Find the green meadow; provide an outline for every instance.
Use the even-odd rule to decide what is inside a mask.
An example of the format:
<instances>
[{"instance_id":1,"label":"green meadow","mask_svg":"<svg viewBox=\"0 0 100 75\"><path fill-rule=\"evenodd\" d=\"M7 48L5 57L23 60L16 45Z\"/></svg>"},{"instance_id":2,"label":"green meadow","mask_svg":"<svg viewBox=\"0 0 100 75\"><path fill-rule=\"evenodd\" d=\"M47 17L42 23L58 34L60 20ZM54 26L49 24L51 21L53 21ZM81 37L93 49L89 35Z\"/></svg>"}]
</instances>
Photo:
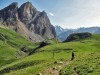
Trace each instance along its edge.
<instances>
[{"instance_id":1,"label":"green meadow","mask_svg":"<svg viewBox=\"0 0 100 75\"><path fill-rule=\"evenodd\" d=\"M93 34L92 37L91 37L87 39L77 41L67 42L64 43L58 42L54 40L49 40L49 45L48 45L37 50L36 52L29 56L28 54L31 50L36 48L39 44L34 44L28 40L27 40L18 34L8 29L0 28L0 75L35 75L39 73L43 74L44 75L54 75L49 69L55 67L57 72L55 75L59 74L60 75L100 75L100 35L98 34ZM30 51L26 53L22 51L21 50L21 49L24 46ZM71 61L71 54L74 50L75 55L75 59ZM66 65L64 65L64 63L69 63ZM59 63L59 62L63 62L60 65ZM59 64L61 67L62 68L59 68ZM63 65L65 66L62 66Z\"/></svg>"}]
</instances>

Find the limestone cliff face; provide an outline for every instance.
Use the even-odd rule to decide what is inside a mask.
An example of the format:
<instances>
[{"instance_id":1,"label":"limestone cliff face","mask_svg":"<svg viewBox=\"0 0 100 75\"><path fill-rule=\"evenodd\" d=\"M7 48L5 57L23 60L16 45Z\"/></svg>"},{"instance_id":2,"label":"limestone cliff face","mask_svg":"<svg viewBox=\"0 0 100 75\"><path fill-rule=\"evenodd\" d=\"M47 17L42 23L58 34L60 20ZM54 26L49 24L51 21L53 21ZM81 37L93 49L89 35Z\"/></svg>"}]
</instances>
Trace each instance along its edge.
<instances>
[{"instance_id":1,"label":"limestone cliff face","mask_svg":"<svg viewBox=\"0 0 100 75\"><path fill-rule=\"evenodd\" d=\"M56 36L54 27L52 26L48 17L45 11L41 12L37 11L37 9L29 2L27 2L22 5L21 6L19 9L19 17L21 21L25 24L26 24L26 26L29 30L30 31L42 36L47 39L55 38L55 36Z\"/></svg>"},{"instance_id":2,"label":"limestone cliff face","mask_svg":"<svg viewBox=\"0 0 100 75\"><path fill-rule=\"evenodd\" d=\"M38 34L44 37L45 38L50 38L48 39L52 38L55 38L56 36L55 30L53 26L52 26L48 17L46 13L46 11L45 13L44 11L40 13L35 19L31 21L29 25L29 29L37 34Z\"/></svg>"},{"instance_id":3,"label":"limestone cliff face","mask_svg":"<svg viewBox=\"0 0 100 75\"><path fill-rule=\"evenodd\" d=\"M23 4L18 8L18 3L15 2L11 4L7 7L1 10L0 11L0 21L6 26L7 26L20 34L25 37L33 41L34 42L38 42L42 41L46 39L51 39L56 37L55 29L51 24L49 19L46 13L46 12L43 11L43 12L38 11L30 2L27 2Z\"/></svg>"},{"instance_id":4,"label":"limestone cliff face","mask_svg":"<svg viewBox=\"0 0 100 75\"><path fill-rule=\"evenodd\" d=\"M19 13L19 17L22 22L26 24L26 25L30 23L30 22L34 17L37 12L37 9L29 2L25 2L27 3L22 4L18 10Z\"/></svg>"},{"instance_id":5,"label":"limestone cliff face","mask_svg":"<svg viewBox=\"0 0 100 75\"><path fill-rule=\"evenodd\" d=\"M6 25L13 25L17 24L18 18L18 11L17 13L18 8L18 4L15 2L11 4L7 7L1 10L0 11L0 21L2 21L6 23Z\"/></svg>"}]
</instances>

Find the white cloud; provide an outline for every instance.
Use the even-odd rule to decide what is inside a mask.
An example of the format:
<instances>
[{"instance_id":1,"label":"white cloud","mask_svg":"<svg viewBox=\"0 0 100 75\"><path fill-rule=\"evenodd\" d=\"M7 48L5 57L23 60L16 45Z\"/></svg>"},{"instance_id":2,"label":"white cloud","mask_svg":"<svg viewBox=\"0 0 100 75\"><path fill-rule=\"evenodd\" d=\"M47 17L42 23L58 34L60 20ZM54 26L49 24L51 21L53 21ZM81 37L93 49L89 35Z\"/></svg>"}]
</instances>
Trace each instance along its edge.
<instances>
[{"instance_id":1,"label":"white cloud","mask_svg":"<svg viewBox=\"0 0 100 75\"><path fill-rule=\"evenodd\" d=\"M55 15L54 14L50 12L49 15L54 17Z\"/></svg>"}]
</instances>

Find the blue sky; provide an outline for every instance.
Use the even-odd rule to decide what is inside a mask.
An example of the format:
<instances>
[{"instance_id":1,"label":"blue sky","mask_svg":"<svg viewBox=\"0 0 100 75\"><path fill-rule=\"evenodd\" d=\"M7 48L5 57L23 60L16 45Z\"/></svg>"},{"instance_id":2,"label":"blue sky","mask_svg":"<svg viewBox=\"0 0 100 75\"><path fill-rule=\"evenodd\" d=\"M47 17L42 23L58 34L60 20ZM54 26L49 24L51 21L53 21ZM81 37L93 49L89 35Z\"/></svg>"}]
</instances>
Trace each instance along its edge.
<instances>
[{"instance_id":1,"label":"blue sky","mask_svg":"<svg viewBox=\"0 0 100 75\"><path fill-rule=\"evenodd\" d=\"M47 13L49 17L52 24L55 25L59 25L64 28L74 28L85 27L100 26L100 0L0 0L0 9L1 9L5 7L13 2L18 2L19 6L23 3L27 2L28 1L32 2L32 3L37 9L41 11L45 10Z\"/></svg>"}]
</instances>

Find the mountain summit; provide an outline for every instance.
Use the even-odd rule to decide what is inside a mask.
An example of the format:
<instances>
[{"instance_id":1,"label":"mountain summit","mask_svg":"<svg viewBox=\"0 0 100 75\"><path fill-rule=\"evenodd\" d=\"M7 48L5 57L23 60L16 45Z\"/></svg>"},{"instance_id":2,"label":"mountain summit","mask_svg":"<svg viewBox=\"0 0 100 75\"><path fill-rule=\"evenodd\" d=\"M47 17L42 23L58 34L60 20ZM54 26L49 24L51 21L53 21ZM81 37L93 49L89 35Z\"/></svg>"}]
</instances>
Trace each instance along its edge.
<instances>
[{"instance_id":1,"label":"mountain summit","mask_svg":"<svg viewBox=\"0 0 100 75\"><path fill-rule=\"evenodd\" d=\"M0 22L5 26L6 26L11 29L17 32L28 39L32 40L34 42L38 42L42 41L46 39L51 39L56 37L56 34L55 29L50 22L50 21L45 11L39 12L41 11L39 11L33 6L31 2L27 1L29 2L27 2L23 4L18 8L18 3L16 2L14 2L8 6L1 10L0 11Z\"/></svg>"}]
</instances>

